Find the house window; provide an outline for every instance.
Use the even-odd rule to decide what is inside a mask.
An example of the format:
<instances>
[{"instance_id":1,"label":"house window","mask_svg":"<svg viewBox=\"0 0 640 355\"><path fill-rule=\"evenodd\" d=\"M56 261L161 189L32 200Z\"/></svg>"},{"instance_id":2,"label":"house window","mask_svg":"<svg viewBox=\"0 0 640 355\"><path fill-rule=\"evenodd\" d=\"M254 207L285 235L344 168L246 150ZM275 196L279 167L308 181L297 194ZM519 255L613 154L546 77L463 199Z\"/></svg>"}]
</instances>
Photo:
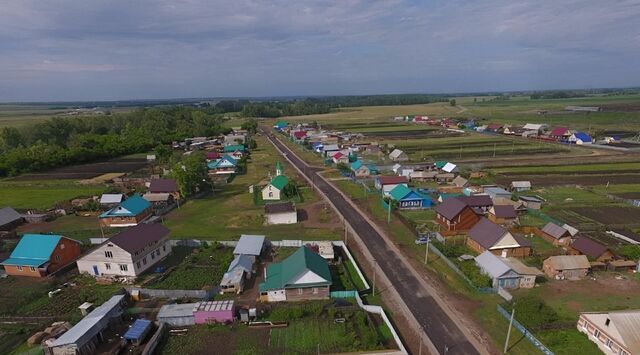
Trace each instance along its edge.
<instances>
[{"instance_id":1,"label":"house window","mask_svg":"<svg viewBox=\"0 0 640 355\"><path fill-rule=\"evenodd\" d=\"M136 263L138 269L141 268L141 265L139 261Z\"/></svg>"},{"instance_id":2,"label":"house window","mask_svg":"<svg viewBox=\"0 0 640 355\"><path fill-rule=\"evenodd\" d=\"M18 264L17 268L19 271L23 271L23 267L19 265Z\"/></svg>"},{"instance_id":3,"label":"house window","mask_svg":"<svg viewBox=\"0 0 640 355\"><path fill-rule=\"evenodd\" d=\"M298 295L302 295L303 293L303 289L301 288L300 287L297 291Z\"/></svg>"},{"instance_id":4,"label":"house window","mask_svg":"<svg viewBox=\"0 0 640 355\"><path fill-rule=\"evenodd\" d=\"M273 193L271 192L269 192L268 197L273 197Z\"/></svg>"},{"instance_id":5,"label":"house window","mask_svg":"<svg viewBox=\"0 0 640 355\"><path fill-rule=\"evenodd\" d=\"M113 256L112 251L105 251L105 257L108 258L113 258Z\"/></svg>"},{"instance_id":6,"label":"house window","mask_svg":"<svg viewBox=\"0 0 640 355\"><path fill-rule=\"evenodd\" d=\"M597 329L595 329L593 335L594 337L598 338L600 334L600 331Z\"/></svg>"},{"instance_id":7,"label":"house window","mask_svg":"<svg viewBox=\"0 0 640 355\"><path fill-rule=\"evenodd\" d=\"M612 342L611 340L607 338L605 344L606 347L610 349L611 349Z\"/></svg>"},{"instance_id":8,"label":"house window","mask_svg":"<svg viewBox=\"0 0 640 355\"><path fill-rule=\"evenodd\" d=\"M55 260L58 262L60 262L61 258L60 259L60 255L55 255Z\"/></svg>"},{"instance_id":9,"label":"house window","mask_svg":"<svg viewBox=\"0 0 640 355\"><path fill-rule=\"evenodd\" d=\"M36 271L35 267L30 267L30 271L33 272L35 272Z\"/></svg>"},{"instance_id":10,"label":"house window","mask_svg":"<svg viewBox=\"0 0 640 355\"><path fill-rule=\"evenodd\" d=\"M312 287L312 293L314 294L318 294L318 290L319 292L318 288L314 287L313 289Z\"/></svg>"},{"instance_id":11,"label":"house window","mask_svg":"<svg viewBox=\"0 0 640 355\"><path fill-rule=\"evenodd\" d=\"M147 264L147 260L145 256L142 260L143 261L143 265L146 265Z\"/></svg>"},{"instance_id":12,"label":"house window","mask_svg":"<svg viewBox=\"0 0 640 355\"><path fill-rule=\"evenodd\" d=\"M105 263L105 269L107 270L111 270L111 265L109 263Z\"/></svg>"},{"instance_id":13,"label":"house window","mask_svg":"<svg viewBox=\"0 0 640 355\"><path fill-rule=\"evenodd\" d=\"M124 264L119 264L119 267L121 271L126 271L124 272L128 271L128 265Z\"/></svg>"},{"instance_id":14,"label":"house window","mask_svg":"<svg viewBox=\"0 0 640 355\"><path fill-rule=\"evenodd\" d=\"M60 244L60 249L63 250L65 249L65 244Z\"/></svg>"},{"instance_id":15,"label":"house window","mask_svg":"<svg viewBox=\"0 0 640 355\"><path fill-rule=\"evenodd\" d=\"M155 251L152 251L151 254L151 258L152 260L155 259Z\"/></svg>"},{"instance_id":16,"label":"house window","mask_svg":"<svg viewBox=\"0 0 640 355\"><path fill-rule=\"evenodd\" d=\"M156 255L158 255L158 257L161 253L159 247L156 251Z\"/></svg>"},{"instance_id":17,"label":"house window","mask_svg":"<svg viewBox=\"0 0 640 355\"><path fill-rule=\"evenodd\" d=\"M163 245L163 249L162 247L164 253L165 251L166 253L166 245Z\"/></svg>"}]
</instances>

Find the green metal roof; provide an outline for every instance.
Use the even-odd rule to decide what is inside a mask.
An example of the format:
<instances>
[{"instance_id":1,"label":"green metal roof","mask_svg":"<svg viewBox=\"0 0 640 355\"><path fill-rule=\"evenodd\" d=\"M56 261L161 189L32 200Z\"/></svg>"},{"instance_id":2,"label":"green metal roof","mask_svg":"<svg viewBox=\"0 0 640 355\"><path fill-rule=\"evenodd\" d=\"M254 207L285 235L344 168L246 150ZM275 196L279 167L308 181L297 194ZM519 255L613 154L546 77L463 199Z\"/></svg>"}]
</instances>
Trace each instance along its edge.
<instances>
[{"instance_id":1,"label":"green metal roof","mask_svg":"<svg viewBox=\"0 0 640 355\"><path fill-rule=\"evenodd\" d=\"M433 164L439 169L441 169L449 162L445 161L437 161Z\"/></svg>"},{"instance_id":2,"label":"green metal roof","mask_svg":"<svg viewBox=\"0 0 640 355\"><path fill-rule=\"evenodd\" d=\"M412 192L413 191L404 185L400 184L399 184L390 191L389 193L394 200L399 201Z\"/></svg>"},{"instance_id":3,"label":"green metal roof","mask_svg":"<svg viewBox=\"0 0 640 355\"><path fill-rule=\"evenodd\" d=\"M223 151L223 152L228 153L237 151L244 152L245 150L245 146L241 144L237 144L239 145L230 145L224 146Z\"/></svg>"},{"instance_id":4,"label":"green metal roof","mask_svg":"<svg viewBox=\"0 0 640 355\"><path fill-rule=\"evenodd\" d=\"M289 183L289 179L285 176L283 175L279 175L272 179L271 184L273 186L277 189L279 190L283 190L285 186Z\"/></svg>"},{"instance_id":5,"label":"green metal roof","mask_svg":"<svg viewBox=\"0 0 640 355\"><path fill-rule=\"evenodd\" d=\"M267 274L264 282L259 285L260 291L264 291L288 288L323 286L331 285L331 274L326 260L308 248L304 246L298 249L295 253L279 263L272 263L267 268ZM296 278L302 275L307 270L312 272L324 279L326 281L310 284L293 284Z\"/></svg>"}]
</instances>

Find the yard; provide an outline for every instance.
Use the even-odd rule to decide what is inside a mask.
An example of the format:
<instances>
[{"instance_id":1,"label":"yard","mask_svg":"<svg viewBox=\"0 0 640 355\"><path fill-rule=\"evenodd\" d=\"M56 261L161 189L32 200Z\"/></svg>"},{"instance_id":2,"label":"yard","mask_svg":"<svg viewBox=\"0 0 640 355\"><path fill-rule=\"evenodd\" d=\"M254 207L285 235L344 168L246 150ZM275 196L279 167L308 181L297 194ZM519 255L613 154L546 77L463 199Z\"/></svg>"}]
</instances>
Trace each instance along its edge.
<instances>
[{"instance_id":1,"label":"yard","mask_svg":"<svg viewBox=\"0 0 640 355\"><path fill-rule=\"evenodd\" d=\"M40 211L44 211L56 206L56 204L76 198L81 197L88 197L101 194L105 189L105 185L83 185L71 180L24 181L12 181L4 180L0 182L0 206L10 206L16 209L34 209Z\"/></svg>"}]
</instances>

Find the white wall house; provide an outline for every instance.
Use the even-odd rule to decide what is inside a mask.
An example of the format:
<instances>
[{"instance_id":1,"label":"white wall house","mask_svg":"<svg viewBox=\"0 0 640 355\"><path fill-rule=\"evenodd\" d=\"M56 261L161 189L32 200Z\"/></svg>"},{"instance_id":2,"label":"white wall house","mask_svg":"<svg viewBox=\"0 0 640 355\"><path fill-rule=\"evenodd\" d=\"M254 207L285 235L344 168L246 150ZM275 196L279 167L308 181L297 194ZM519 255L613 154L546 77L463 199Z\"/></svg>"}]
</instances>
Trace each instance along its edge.
<instances>
[{"instance_id":1,"label":"white wall house","mask_svg":"<svg viewBox=\"0 0 640 355\"><path fill-rule=\"evenodd\" d=\"M125 231L111 238L78 260L77 265L80 272L96 277L114 277L135 278L171 253L171 245L169 241L169 230L160 224L140 224Z\"/></svg>"}]
</instances>

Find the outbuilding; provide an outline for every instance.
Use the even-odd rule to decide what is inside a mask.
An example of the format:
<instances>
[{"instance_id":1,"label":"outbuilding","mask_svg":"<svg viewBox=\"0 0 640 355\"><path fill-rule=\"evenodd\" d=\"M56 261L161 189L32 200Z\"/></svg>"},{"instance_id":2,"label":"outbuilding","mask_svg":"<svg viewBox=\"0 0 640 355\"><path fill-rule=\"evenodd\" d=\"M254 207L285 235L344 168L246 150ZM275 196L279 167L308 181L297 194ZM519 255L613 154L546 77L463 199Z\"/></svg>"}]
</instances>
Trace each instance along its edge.
<instances>
[{"instance_id":1,"label":"outbuilding","mask_svg":"<svg viewBox=\"0 0 640 355\"><path fill-rule=\"evenodd\" d=\"M590 263L585 255L560 255L556 256L551 256L543 261L543 270L545 274L551 278L561 280L567 279L568 280L578 280L586 277L590 268Z\"/></svg>"},{"instance_id":2,"label":"outbuilding","mask_svg":"<svg viewBox=\"0 0 640 355\"><path fill-rule=\"evenodd\" d=\"M605 263L612 260L616 257L611 250L605 245L597 242L587 237L583 236L579 236L575 241L573 241L568 249L569 255L586 255L590 259L599 262Z\"/></svg>"},{"instance_id":3,"label":"outbuilding","mask_svg":"<svg viewBox=\"0 0 640 355\"><path fill-rule=\"evenodd\" d=\"M0 231L10 231L14 229L18 226L25 222L25 220L22 215L21 215L11 207L5 207L0 210Z\"/></svg>"},{"instance_id":4,"label":"outbuilding","mask_svg":"<svg viewBox=\"0 0 640 355\"><path fill-rule=\"evenodd\" d=\"M543 202L543 200L533 196L519 196L518 198L523 204L526 208L536 210L540 210Z\"/></svg>"},{"instance_id":5,"label":"outbuilding","mask_svg":"<svg viewBox=\"0 0 640 355\"><path fill-rule=\"evenodd\" d=\"M298 222L297 217L297 211L294 204L290 201L285 201L287 202L269 203L265 204L264 208L265 214L265 220L266 224L270 225L281 224L294 224Z\"/></svg>"},{"instance_id":6,"label":"outbuilding","mask_svg":"<svg viewBox=\"0 0 640 355\"><path fill-rule=\"evenodd\" d=\"M512 181L509 188L510 191L519 192L531 190L532 185L530 181Z\"/></svg>"},{"instance_id":7,"label":"outbuilding","mask_svg":"<svg viewBox=\"0 0 640 355\"><path fill-rule=\"evenodd\" d=\"M234 300L223 300L221 301L212 301L200 302L194 311L194 318L195 324L227 323L233 322L235 318Z\"/></svg>"},{"instance_id":8,"label":"outbuilding","mask_svg":"<svg viewBox=\"0 0 640 355\"><path fill-rule=\"evenodd\" d=\"M549 222L542 228L540 236L544 239L556 246L561 245L565 246L570 244L571 240L571 235L569 231L564 228L553 223Z\"/></svg>"}]
</instances>

